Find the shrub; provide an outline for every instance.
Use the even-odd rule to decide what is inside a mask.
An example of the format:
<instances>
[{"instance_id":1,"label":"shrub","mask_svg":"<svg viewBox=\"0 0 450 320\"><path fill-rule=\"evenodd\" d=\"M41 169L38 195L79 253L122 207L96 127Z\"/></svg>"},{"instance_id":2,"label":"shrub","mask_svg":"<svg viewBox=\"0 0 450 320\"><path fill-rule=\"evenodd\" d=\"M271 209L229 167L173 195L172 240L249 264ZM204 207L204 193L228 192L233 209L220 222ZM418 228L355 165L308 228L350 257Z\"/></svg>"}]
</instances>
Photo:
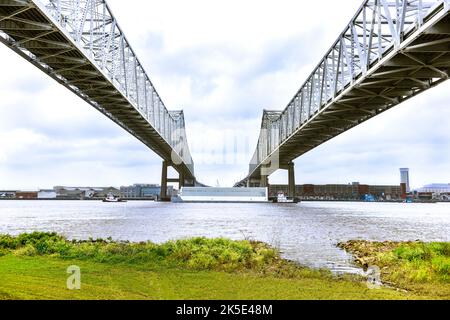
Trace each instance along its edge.
<instances>
[{"instance_id":1,"label":"shrub","mask_svg":"<svg viewBox=\"0 0 450 320\"><path fill-rule=\"evenodd\" d=\"M98 262L109 263L143 263L152 262L169 264L173 266L183 267L198 270L218 270L231 271L249 269L262 269L268 267L279 259L279 253L265 244L257 242L243 241L234 241L222 238L210 239L198 237L190 239L171 241L158 245L148 242L135 243L121 242L115 242L110 239L90 239L86 241L70 241L54 233L35 232L30 234L22 234L16 237L0 235L0 249L13 252L17 255L55 255L64 259L91 259Z\"/></svg>"},{"instance_id":2,"label":"shrub","mask_svg":"<svg viewBox=\"0 0 450 320\"><path fill-rule=\"evenodd\" d=\"M23 246L18 249L14 251L14 255L19 256L34 256L38 254L38 252L34 246L30 244L26 244L28 245Z\"/></svg>"},{"instance_id":3,"label":"shrub","mask_svg":"<svg viewBox=\"0 0 450 320\"><path fill-rule=\"evenodd\" d=\"M258 243L253 243L246 241L234 241L221 238L216 239L196 238L186 240L170 241L159 246L158 250L164 257L180 266L186 266L193 269L208 269L235 270L260 266L266 263L270 263L272 258L277 257L277 252L273 249L269 248L265 245Z\"/></svg>"},{"instance_id":4,"label":"shrub","mask_svg":"<svg viewBox=\"0 0 450 320\"><path fill-rule=\"evenodd\" d=\"M429 246L431 251L432 251L437 255L441 255L446 257L450 257L450 243L446 243L438 242L436 243L431 243Z\"/></svg>"},{"instance_id":5,"label":"shrub","mask_svg":"<svg viewBox=\"0 0 450 320\"><path fill-rule=\"evenodd\" d=\"M7 255L9 252L9 250L4 249L0 247L0 257Z\"/></svg>"},{"instance_id":6,"label":"shrub","mask_svg":"<svg viewBox=\"0 0 450 320\"><path fill-rule=\"evenodd\" d=\"M432 268L437 272L442 275L446 275L449 276L450 274L450 259L445 257L437 257L432 260Z\"/></svg>"},{"instance_id":7,"label":"shrub","mask_svg":"<svg viewBox=\"0 0 450 320\"><path fill-rule=\"evenodd\" d=\"M419 282L423 282L431 280L431 276L430 271L424 268L419 268L421 269L414 270L412 273L411 278L416 281Z\"/></svg>"},{"instance_id":8,"label":"shrub","mask_svg":"<svg viewBox=\"0 0 450 320\"><path fill-rule=\"evenodd\" d=\"M0 235L0 248L3 249L16 249L17 247L16 238L13 237L9 235Z\"/></svg>"},{"instance_id":9,"label":"shrub","mask_svg":"<svg viewBox=\"0 0 450 320\"><path fill-rule=\"evenodd\" d=\"M393 252L397 255L398 259L403 259L408 261L421 260L429 260L431 257L431 253L430 249L423 245L402 245Z\"/></svg>"}]
</instances>

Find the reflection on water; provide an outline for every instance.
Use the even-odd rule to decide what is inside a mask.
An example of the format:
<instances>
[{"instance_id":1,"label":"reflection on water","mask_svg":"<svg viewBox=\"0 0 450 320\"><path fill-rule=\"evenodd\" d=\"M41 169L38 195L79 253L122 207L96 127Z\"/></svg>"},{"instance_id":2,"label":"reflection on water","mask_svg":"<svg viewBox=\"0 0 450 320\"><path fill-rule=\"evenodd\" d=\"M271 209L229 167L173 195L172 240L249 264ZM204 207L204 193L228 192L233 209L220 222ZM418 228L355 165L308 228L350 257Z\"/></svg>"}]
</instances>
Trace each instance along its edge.
<instances>
[{"instance_id":1,"label":"reflection on water","mask_svg":"<svg viewBox=\"0 0 450 320\"><path fill-rule=\"evenodd\" d=\"M197 236L216 237L226 237L234 239L253 239L267 242L279 248L285 257L311 267L328 267L337 272L341 271L354 272L358 270L352 265L351 257L334 245L338 242L352 239L381 240L397 240L450 241L450 203L423 204L314 202L295 204L181 204L145 202L109 203L86 201L0 201L0 233L18 234L23 232L40 231L54 231L75 239L106 238L110 236L117 240L164 242L168 240Z\"/></svg>"}]
</instances>

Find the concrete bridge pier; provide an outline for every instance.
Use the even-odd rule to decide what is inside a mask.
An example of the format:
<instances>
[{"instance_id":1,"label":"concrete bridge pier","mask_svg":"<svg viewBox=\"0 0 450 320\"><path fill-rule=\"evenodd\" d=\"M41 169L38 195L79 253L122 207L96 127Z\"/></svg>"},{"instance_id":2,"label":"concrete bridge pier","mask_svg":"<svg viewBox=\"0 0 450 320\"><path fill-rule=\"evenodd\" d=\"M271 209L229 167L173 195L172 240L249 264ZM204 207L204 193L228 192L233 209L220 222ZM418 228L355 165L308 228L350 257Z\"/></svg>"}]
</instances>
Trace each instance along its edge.
<instances>
[{"instance_id":1,"label":"concrete bridge pier","mask_svg":"<svg viewBox=\"0 0 450 320\"><path fill-rule=\"evenodd\" d=\"M178 172L179 176L179 178L168 178L168 169L169 167L173 167L173 164L168 161L164 160L162 164L161 186L160 197L161 201L170 201L170 197L168 196L167 191L168 183L178 183L180 189L185 186L195 186L195 180L190 180L186 179L183 173Z\"/></svg>"},{"instance_id":2,"label":"concrete bridge pier","mask_svg":"<svg viewBox=\"0 0 450 320\"><path fill-rule=\"evenodd\" d=\"M292 199L295 199L296 195L295 194L296 189L295 176L295 166L293 162L292 162L288 164L288 197Z\"/></svg>"},{"instance_id":3,"label":"concrete bridge pier","mask_svg":"<svg viewBox=\"0 0 450 320\"><path fill-rule=\"evenodd\" d=\"M269 182L268 177L267 175L263 175L261 176L260 187L263 187L264 188L269 186Z\"/></svg>"},{"instance_id":4,"label":"concrete bridge pier","mask_svg":"<svg viewBox=\"0 0 450 320\"><path fill-rule=\"evenodd\" d=\"M168 161L163 161L162 166L161 184L160 197L161 201L163 201L167 200L167 195L168 177L168 168L169 166Z\"/></svg>"},{"instance_id":5,"label":"concrete bridge pier","mask_svg":"<svg viewBox=\"0 0 450 320\"><path fill-rule=\"evenodd\" d=\"M291 162L286 165L284 165L280 166L280 169L287 170L288 172L288 192L287 197L295 200L296 196L296 191L295 172L295 166L294 162Z\"/></svg>"},{"instance_id":6,"label":"concrete bridge pier","mask_svg":"<svg viewBox=\"0 0 450 320\"><path fill-rule=\"evenodd\" d=\"M184 176L184 174L180 173L179 174L179 182L178 180L179 186L179 190L181 190L181 188L185 186L185 181L186 183Z\"/></svg>"}]
</instances>

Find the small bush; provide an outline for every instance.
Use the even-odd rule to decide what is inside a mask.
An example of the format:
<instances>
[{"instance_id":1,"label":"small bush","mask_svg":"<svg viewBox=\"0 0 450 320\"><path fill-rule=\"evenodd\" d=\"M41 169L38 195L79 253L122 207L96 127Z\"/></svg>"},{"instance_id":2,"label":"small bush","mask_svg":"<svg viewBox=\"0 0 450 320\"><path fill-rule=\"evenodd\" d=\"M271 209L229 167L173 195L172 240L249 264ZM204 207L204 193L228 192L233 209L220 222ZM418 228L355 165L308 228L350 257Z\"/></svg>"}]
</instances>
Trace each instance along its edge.
<instances>
[{"instance_id":1,"label":"small bush","mask_svg":"<svg viewBox=\"0 0 450 320\"><path fill-rule=\"evenodd\" d=\"M0 257L7 255L10 251L2 248L0 248Z\"/></svg>"},{"instance_id":2,"label":"small bush","mask_svg":"<svg viewBox=\"0 0 450 320\"><path fill-rule=\"evenodd\" d=\"M445 256L446 257L450 257L450 243L431 243L429 246L432 251L437 255Z\"/></svg>"},{"instance_id":3,"label":"small bush","mask_svg":"<svg viewBox=\"0 0 450 320\"><path fill-rule=\"evenodd\" d=\"M26 245L21 247L13 252L14 255L19 256L34 256L38 254L38 252L34 246L30 244L28 244Z\"/></svg>"},{"instance_id":4,"label":"small bush","mask_svg":"<svg viewBox=\"0 0 450 320\"><path fill-rule=\"evenodd\" d=\"M450 259L445 257L437 257L432 260L432 268L437 272L442 275L446 275L449 276L450 274Z\"/></svg>"},{"instance_id":5,"label":"small bush","mask_svg":"<svg viewBox=\"0 0 450 320\"><path fill-rule=\"evenodd\" d=\"M0 249L16 249L17 247L16 238L13 237L9 235L0 235Z\"/></svg>"},{"instance_id":6,"label":"small bush","mask_svg":"<svg viewBox=\"0 0 450 320\"><path fill-rule=\"evenodd\" d=\"M424 245L403 245L394 251L394 252L400 260L401 259L408 260L408 261L421 260L430 260L432 256L431 250L426 246Z\"/></svg>"},{"instance_id":7,"label":"small bush","mask_svg":"<svg viewBox=\"0 0 450 320\"><path fill-rule=\"evenodd\" d=\"M411 276L412 279L418 282L421 282L430 281L432 277L429 271L430 270L424 269L426 268L422 268L420 269L419 269L412 271Z\"/></svg>"},{"instance_id":8,"label":"small bush","mask_svg":"<svg viewBox=\"0 0 450 320\"><path fill-rule=\"evenodd\" d=\"M221 238L216 239L194 238L195 239L172 241L168 242L159 246L158 251L166 258L176 264L194 269L203 269L236 270L262 267L266 264L270 264L273 258L278 257L278 253L273 249L259 243L252 243L248 241L233 241Z\"/></svg>"}]
</instances>

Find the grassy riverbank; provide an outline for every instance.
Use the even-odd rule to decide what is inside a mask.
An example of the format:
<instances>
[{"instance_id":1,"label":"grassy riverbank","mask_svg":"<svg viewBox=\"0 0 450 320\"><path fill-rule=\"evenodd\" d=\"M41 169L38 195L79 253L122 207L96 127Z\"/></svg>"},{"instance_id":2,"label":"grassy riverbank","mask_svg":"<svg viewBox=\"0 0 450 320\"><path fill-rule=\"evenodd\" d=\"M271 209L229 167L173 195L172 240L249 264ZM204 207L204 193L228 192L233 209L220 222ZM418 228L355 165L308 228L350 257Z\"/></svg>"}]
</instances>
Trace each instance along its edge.
<instances>
[{"instance_id":1,"label":"grassy riverbank","mask_svg":"<svg viewBox=\"0 0 450 320\"><path fill-rule=\"evenodd\" d=\"M432 243L414 242L379 242L357 241L349 241L338 246L353 254L357 263L363 267L376 266L380 268L382 281L387 284L407 291L413 293L433 296L438 299L450 299L450 243L442 243L436 242Z\"/></svg>"},{"instance_id":2,"label":"grassy riverbank","mask_svg":"<svg viewBox=\"0 0 450 320\"><path fill-rule=\"evenodd\" d=\"M0 236L0 299L413 299L434 297L433 293L425 294L410 292L402 292L386 288L375 290L368 289L363 279L334 277L327 271L318 271L300 267L281 258L278 252L264 244L257 242L199 238L168 242L163 244L115 242L111 240L101 240L80 242L67 240L55 234L42 233L22 234L18 237ZM67 268L73 264L81 268L81 290L68 290L66 286Z\"/></svg>"}]
</instances>

